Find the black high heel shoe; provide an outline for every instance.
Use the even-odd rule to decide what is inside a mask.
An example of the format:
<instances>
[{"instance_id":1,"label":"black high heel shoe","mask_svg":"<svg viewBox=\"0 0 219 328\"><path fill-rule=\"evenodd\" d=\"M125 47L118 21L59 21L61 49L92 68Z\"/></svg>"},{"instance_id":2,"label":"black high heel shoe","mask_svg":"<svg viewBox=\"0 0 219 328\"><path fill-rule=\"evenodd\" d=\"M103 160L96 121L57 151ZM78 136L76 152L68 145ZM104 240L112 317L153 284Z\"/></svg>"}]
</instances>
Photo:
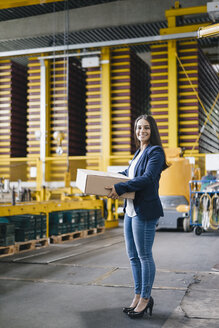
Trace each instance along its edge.
<instances>
[{"instance_id":1,"label":"black high heel shoe","mask_svg":"<svg viewBox=\"0 0 219 328\"><path fill-rule=\"evenodd\" d=\"M151 317L152 316L152 312L154 303L154 301L152 297L150 297L148 302L146 306L142 311L138 312L134 311L135 310L131 311L130 311L127 313L130 318L135 319L135 318L139 318L143 317L144 313L148 311L149 309L149 313Z\"/></svg>"},{"instance_id":2,"label":"black high heel shoe","mask_svg":"<svg viewBox=\"0 0 219 328\"><path fill-rule=\"evenodd\" d=\"M134 311L135 307L124 307L122 311L127 314L131 311Z\"/></svg>"}]
</instances>

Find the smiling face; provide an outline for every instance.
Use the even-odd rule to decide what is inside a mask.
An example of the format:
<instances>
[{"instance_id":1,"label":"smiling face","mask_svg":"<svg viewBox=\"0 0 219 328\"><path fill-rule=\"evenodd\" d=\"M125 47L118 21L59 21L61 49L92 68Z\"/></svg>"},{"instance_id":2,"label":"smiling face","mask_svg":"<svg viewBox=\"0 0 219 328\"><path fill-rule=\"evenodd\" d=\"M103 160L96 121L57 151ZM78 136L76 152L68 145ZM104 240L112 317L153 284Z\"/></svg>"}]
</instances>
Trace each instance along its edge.
<instances>
[{"instance_id":1,"label":"smiling face","mask_svg":"<svg viewBox=\"0 0 219 328\"><path fill-rule=\"evenodd\" d=\"M148 121L142 118L137 122L136 131L136 136L140 143L140 146L141 148L147 146L149 144L151 135L151 130L150 125Z\"/></svg>"}]
</instances>

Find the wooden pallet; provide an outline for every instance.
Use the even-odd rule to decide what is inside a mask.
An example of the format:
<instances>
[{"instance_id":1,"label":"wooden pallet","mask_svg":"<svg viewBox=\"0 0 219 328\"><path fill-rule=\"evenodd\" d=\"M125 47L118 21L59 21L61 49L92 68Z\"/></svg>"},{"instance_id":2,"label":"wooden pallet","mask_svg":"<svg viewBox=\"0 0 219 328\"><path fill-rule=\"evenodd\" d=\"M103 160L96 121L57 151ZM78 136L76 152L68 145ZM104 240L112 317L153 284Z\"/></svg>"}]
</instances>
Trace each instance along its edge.
<instances>
[{"instance_id":1,"label":"wooden pallet","mask_svg":"<svg viewBox=\"0 0 219 328\"><path fill-rule=\"evenodd\" d=\"M44 247L47 247L49 245L49 241L48 238L42 238L37 240L33 240L22 242L16 242L14 246L15 246L15 253L18 253L32 250Z\"/></svg>"},{"instance_id":2,"label":"wooden pallet","mask_svg":"<svg viewBox=\"0 0 219 328\"><path fill-rule=\"evenodd\" d=\"M0 249L0 258L5 256L12 255L15 253L15 245L11 245L7 246L1 246Z\"/></svg>"},{"instance_id":3,"label":"wooden pallet","mask_svg":"<svg viewBox=\"0 0 219 328\"><path fill-rule=\"evenodd\" d=\"M102 233L104 233L105 229L105 227L100 227L96 228L92 228L87 230L77 231L60 235L54 236L50 236L50 243L53 244L57 244L62 243L66 241L71 241L77 239L85 238L96 235Z\"/></svg>"},{"instance_id":4,"label":"wooden pallet","mask_svg":"<svg viewBox=\"0 0 219 328\"><path fill-rule=\"evenodd\" d=\"M63 242L77 239L84 238L84 231L77 231L73 232L59 235L56 235L50 236L50 243L53 244L58 244Z\"/></svg>"},{"instance_id":5,"label":"wooden pallet","mask_svg":"<svg viewBox=\"0 0 219 328\"><path fill-rule=\"evenodd\" d=\"M86 230L84 230L84 238L86 238L94 235L101 234L105 232L105 227L95 227L97 228L93 228Z\"/></svg>"}]
</instances>

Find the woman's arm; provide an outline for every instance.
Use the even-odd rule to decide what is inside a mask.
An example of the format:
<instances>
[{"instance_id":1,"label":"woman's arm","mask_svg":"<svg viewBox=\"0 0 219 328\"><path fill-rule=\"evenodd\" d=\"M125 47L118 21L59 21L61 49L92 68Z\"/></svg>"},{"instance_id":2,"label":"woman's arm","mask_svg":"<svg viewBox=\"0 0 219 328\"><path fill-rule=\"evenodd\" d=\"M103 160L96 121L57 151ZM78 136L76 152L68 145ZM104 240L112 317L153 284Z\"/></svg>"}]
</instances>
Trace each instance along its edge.
<instances>
[{"instance_id":1,"label":"woman's arm","mask_svg":"<svg viewBox=\"0 0 219 328\"><path fill-rule=\"evenodd\" d=\"M114 186L106 186L105 189L108 190L109 190L109 194L107 196L108 198L117 199L119 198L119 196L116 191Z\"/></svg>"},{"instance_id":2,"label":"woman's arm","mask_svg":"<svg viewBox=\"0 0 219 328\"><path fill-rule=\"evenodd\" d=\"M116 193L120 195L127 192L133 192L144 189L147 185L154 184L157 176L162 172L162 170L165 160L163 149L160 147L154 147L148 154L148 160L145 172L142 176L136 177L126 182L119 183L114 185Z\"/></svg>"}]
</instances>

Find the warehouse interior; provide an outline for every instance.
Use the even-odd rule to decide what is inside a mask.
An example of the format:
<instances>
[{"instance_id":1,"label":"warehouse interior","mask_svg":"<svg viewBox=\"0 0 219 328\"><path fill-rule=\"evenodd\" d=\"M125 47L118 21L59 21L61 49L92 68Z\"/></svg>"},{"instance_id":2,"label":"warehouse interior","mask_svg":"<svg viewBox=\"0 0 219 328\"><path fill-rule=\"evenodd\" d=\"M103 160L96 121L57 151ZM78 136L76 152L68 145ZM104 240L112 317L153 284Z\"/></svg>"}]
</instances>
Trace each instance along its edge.
<instances>
[{"instance_id":1,"label":"warehouse interior","mask_svg":"<svg viewBox=\"0 0 219 328\"><path fill-rule=\"evenodd\" d=\"M114 299L115 290L120 288L120 300L125 301L129 284L122 285L122 278L127 279L126 261L116 247L123 243L123 199L113 200L102 194L88 193L79 188L77 182L78 170L92 170L113 174L127 167L136 150L133 132L135 119L142 114L151 114L156 120L164 149L170 167L162 173L160 184L160 196L164 210L164 217L159 220L158 230L172 229L187 232L193 231L196 237L208 231L215 241L207 266L215 266L218 246L217 233L219 229L219 15L219 1L187 0L135 0L6 0L0 2L0 246L0 285L6 300L15 308L17 304L13 299L13 295L22 299L20 306L21 311L16 325L7 313L8 305L1 312L3 327L38 327L44 323L45 327L126 327L129 322L113 318L113 312L101 313L88 313L93 291L97 307L106 307L110 304L103 298L104 288L111 287L109 294ZM180 299L186 288L180 283L194 278L191 273L183 271L183 264L177 261L179 278L175 287L167 288L167 301L164 311L151 327L185 327L170 321L165 325L165 321L173 314L175 298ZM50 286L48 292L49 298L57 297L53 308L48 308L48 314L55 318L46 320L46 294L42 291L48 282ZM43 315L37 320L28 295L28 281L31 292L38 293L32 285L36 281L40 290L33 302L33 306ZM155 294L165 289L167 271L160 269ZM78 302L73 325L70 316L71 288L74 289L74 302ZM213 184L203 186L201 179L210 170L214 178ZM57 289L61 296L59 301L53 288L56 284L64 287L65 291ZM85 305L87 311L84 322L78 314ZM210 204L206 209L208 216L203 218L205 200ZM167 234L176 248L176 241L168 230ZM195 261L191 262L191 272L197 272ZM24 311L26 305L30 312L26 319ZM213 311L212 317L218 324L218 318ZM170 275L176 273L170 263ZM67 316L61 321L61 309ZM157 244L155 251L158 257L160 249ZM89 302L83 298L87 291ZM69 303L65 306L65 296L65 292ZM161 303L165 303L165 294L161 298ZM173 290L177 293L171 300ZM203 264L202 271L208 270Z\"/></svg>"}]
</instances>

